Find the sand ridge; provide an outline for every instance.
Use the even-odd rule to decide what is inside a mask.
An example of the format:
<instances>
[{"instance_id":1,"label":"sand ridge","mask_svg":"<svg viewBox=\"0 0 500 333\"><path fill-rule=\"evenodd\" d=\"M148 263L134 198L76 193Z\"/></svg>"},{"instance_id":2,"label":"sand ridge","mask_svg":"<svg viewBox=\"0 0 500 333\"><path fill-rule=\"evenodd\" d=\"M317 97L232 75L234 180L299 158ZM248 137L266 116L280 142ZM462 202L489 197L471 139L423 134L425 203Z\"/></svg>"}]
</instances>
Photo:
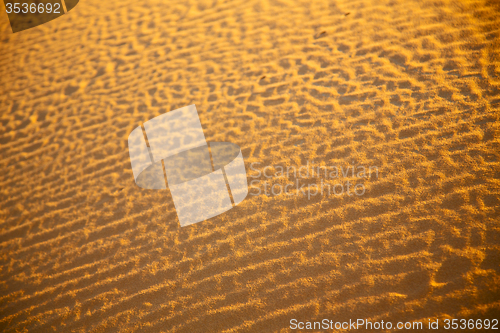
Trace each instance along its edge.
<instances>
[{"instance_id":1,"label":"sand ridge","mask_svg":"<svg viewBox=\"0 0 500 333\"><path fill-rule=\"evenodd\" d=\"M83 0L70 13L39 27L12 35L5 14L0 15L0 170L0 327L2 331L127 332L287 332L290 319L345 321L358 318L396 322L451 318L500 318L499 141L500 69L498 4L493 1L302 1L192 1L104 2ZM380 167L380 178L366 181L366 194L360 197L250 196L233 210L193 226L180 228L169 191L140 190L134 183L127 148L127 135L139 124L159 114L190 104L196 104L207 141L230 141L241 146L249 176L251 163L300 166L312 161L321 165L372 165Z\"/></svg>"}]
</instances>

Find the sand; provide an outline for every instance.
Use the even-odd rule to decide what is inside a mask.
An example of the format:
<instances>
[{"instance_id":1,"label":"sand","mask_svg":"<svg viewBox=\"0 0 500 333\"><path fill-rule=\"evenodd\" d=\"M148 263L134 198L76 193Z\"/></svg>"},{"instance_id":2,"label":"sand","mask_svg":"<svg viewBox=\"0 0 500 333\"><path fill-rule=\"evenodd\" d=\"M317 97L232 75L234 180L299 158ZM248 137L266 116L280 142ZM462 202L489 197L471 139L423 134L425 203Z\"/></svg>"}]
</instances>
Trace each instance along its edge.
<instances>
[{"instance_id":1,"label":"sand","mask_svg":"<svg viewBox=\"0 0 500 333\"><path fill-rule=\"evenodd\" d=\"M495 1L342 0L338 1L110 1L82 0L70 13L41 26L12 35L5 11L0 19L0 332L290 332L290 320L307 321L327 319L340 322L361 318L373 321L422 322L449 319L500 319L500 5ZM276 165L301 167L309 162L317 166L378 166L379 176L364 179L365 195L269 195L251 195L234 209L209 220L181 229L169 190L143 190L134 184L126 138L136 126L158 115L191 104L196 104L207 141L229 141L241 146L249 180L259 179L258 189L264 190L264 182L286 184L297 179L282 177L268 179L252 170ZM319 182L322 177L310 177L300 182Z\"/></svg>"}]
</instances>

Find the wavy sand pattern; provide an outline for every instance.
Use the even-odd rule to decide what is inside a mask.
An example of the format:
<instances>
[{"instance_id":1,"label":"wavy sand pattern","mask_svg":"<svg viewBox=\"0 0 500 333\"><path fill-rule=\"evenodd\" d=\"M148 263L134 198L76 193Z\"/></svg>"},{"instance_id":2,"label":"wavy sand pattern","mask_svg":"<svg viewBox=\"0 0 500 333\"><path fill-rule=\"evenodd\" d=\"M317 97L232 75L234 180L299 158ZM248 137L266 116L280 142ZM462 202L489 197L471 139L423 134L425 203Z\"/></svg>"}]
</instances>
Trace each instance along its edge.
<instances>
[{"instance_id":1,"label":"wavy sand pattern","mask_svg":"<svg viewBox=\"0 0 500 333\"><path fill-rule=\"evenodd\" d=\"M500 308L500 5L495 1L410 1L406 0L306 1L255 0L243 1L110 1L82 0L73 12L39 27L12 35L5 12L0 15L0 269L0 330L4 332L287 332L290 319L309 320L328 318L338 321L361 318L396 322L451 318L499 318ZM380 177L366 181L365 196L250 196L234 210L181 230L169 191L140 190L134 183L127 148L127 135L139 124L159 114L196 103L207 141L229 141L241 146L250 177L250 163L299 166L311 160L320 165L371 165L380 167Z\"/></svg>"}]
</instances>

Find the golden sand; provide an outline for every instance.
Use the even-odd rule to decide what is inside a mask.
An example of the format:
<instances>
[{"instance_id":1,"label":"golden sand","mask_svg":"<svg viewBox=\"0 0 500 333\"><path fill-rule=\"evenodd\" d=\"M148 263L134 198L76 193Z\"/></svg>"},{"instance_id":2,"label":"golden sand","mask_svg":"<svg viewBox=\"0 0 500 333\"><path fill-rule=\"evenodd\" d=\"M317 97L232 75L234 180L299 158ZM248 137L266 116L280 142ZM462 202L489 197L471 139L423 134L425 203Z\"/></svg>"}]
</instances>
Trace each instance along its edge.
<instances>
[{"instance_id":1,"label":"golden sand","mask_svg":"<svg viewBox=\"0 0 500 333\"><path fill-rule=\"evenodd\" d=\"M289 332L290 320L311 321L326 318L340 322L360 318L395 322L442 320L447 318L500 319L500 3L493 1L340 0L336 1L109 1L83 0L70 13L41 26L12 35L4 9L0 15L0 332ZM242 147L249 178L256 174L250 164L297 166L306 164L344 166L355 165L378 166L379 177L365 180L366 192L363 196L249 196L237 208L209 220L181 229L169 190L143 190L134 184L126 138L136 126L158 115L192 103L197 106L207 141L230 141Z\"/></svg>"}]
</instances>

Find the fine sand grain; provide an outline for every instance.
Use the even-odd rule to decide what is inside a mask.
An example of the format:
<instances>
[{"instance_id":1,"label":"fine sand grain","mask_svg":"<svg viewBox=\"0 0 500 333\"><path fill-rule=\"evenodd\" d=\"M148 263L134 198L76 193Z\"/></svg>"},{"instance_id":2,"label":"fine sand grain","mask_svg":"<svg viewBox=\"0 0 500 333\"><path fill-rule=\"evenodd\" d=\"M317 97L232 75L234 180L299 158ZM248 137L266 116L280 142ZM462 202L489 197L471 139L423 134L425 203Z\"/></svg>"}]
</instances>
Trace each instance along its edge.
<instances>
[{"instance_id":1,"label":"fine sand grain","mask_svg":"<svg viewBox=\"0 0 500 333\"><path fill-rule=\"evenodd\" d=\"M130 1L82 0L70 13L39 27L13 34L2 7L0 20L0 332L289 332L290 321L368 319L374 321L422 321L451 318L500 319L500 4L496 1L338 0ZM218 217L181 229L169 190L143 190L134 184L126 138L136 126L158 115L191 104L196 104L207 141L229 141L241 146L250 183L258 175L249 165L276 166L326 165L344 167L353 165L378 166L379 176L363 180L367 191L361 196L250 195L239 206ZM285 184L296 180L278 177L267 180L262 174L257 188L264 190L265 182ZM321 177L312 176L300 182L319 182Z\"/></svg>"}]
</instances>

